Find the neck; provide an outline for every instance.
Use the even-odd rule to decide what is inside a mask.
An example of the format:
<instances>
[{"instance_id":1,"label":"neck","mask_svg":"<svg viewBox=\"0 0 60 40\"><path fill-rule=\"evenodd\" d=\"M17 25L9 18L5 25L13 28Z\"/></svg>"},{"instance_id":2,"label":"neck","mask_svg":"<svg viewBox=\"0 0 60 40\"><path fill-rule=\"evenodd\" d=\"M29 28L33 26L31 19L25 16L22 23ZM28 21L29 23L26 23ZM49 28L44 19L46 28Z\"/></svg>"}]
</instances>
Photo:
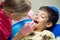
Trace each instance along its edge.
<instances>
[{"instance_id":1,"label":"neck","mask_svg":"<svg viewBox=\"0 0 60 40\"><path fill-rule=\"evenodd\" d=\"M42 29L35 28L34 31L37 31L42 32L44 30Z\"/></svg>"}]
</instances>

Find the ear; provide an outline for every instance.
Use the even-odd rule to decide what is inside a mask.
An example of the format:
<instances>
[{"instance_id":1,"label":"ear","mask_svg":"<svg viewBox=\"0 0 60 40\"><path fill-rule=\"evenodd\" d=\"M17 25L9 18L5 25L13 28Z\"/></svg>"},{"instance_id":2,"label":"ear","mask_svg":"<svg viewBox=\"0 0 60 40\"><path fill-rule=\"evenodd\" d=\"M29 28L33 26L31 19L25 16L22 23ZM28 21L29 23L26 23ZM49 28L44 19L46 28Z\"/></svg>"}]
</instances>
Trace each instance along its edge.
<instances>
[{"instance_id":1,"label":"ear","mask_svg":"<svg viewBox=\"0 0 60 40\"><path fill-rule=\"evenodd\" d=\"M54 24L52 22L48 22L46 25L46 27L50 27Z\"/></svg>"},{"instance_id":2,"label":"ear","mask_svg":"<svg viewBox=\"0 0 60 40\"><path fill-rule=\"evenodd\" d=\"M12 18L14 15L14 13L9 14L11 15Z\"/></svg>"}]
</instances>

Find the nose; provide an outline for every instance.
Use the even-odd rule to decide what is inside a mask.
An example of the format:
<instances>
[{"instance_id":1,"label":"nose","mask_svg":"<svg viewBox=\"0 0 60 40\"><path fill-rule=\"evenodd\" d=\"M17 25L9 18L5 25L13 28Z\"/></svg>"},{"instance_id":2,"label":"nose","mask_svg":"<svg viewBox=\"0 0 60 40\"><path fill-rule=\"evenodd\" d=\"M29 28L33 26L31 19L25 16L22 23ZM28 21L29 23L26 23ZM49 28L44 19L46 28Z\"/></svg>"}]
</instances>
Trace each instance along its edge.
<instances>
[{"instance_id":1,"label":"nose","mask_svg":"<svg viewBox=\"0 0 60 40\"><path fill-rule=\"evenodd\" d=\"M35 19L38 19L38 16L35 16Z\"/></svg>"}]
</instances>

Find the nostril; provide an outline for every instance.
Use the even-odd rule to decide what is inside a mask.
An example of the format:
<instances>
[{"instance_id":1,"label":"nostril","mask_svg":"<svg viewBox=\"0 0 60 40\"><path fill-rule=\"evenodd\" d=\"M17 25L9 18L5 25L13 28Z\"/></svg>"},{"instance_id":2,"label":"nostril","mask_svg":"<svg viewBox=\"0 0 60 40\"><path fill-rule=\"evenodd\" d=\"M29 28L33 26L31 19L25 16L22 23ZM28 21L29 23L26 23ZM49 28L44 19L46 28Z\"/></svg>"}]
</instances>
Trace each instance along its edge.
<instances>
[{"instance_id":1,"label":"nostril","mask_svg":"<svg viewBox=\"0 0 60 40\"><path fill-rule=\"evenodd\" d=\"M37 15L35 18L36 19L38 19Z\"/></svg>"}]
</instances>

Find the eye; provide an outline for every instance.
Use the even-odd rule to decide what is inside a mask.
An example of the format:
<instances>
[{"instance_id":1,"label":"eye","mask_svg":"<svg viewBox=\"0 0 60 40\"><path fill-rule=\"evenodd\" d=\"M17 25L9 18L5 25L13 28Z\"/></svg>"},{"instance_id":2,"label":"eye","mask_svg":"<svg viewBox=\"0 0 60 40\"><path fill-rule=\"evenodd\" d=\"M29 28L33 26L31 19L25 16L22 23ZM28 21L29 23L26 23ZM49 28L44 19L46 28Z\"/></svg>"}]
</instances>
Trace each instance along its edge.
<instances>
[{"instance_id":1,"label":"eye","mask_svg":"<svg viewBox=\"0 0 60 40\"><path fill-rule=\"evenodd\" d=\"M45 16L43 15L41 15L41 18L45 18Z\"/></svg>"},{"instance_id":2,"label":"eye","mask_svg":"<svg viewBox=\"0 0 60 40\"><path fill-rule=\"evenodd\" d=\"M38 15L37 13L36 16Z\"/></svg>"},{"instance_id":3,"label":"eye","mask_svg":"<svg viewBox=\"0 0 60 40\"><path fill-rule=\"evenodd\" d=\"M26 1L22 1L22 3L24 2Z\"/></svg>"}]
</instances>

